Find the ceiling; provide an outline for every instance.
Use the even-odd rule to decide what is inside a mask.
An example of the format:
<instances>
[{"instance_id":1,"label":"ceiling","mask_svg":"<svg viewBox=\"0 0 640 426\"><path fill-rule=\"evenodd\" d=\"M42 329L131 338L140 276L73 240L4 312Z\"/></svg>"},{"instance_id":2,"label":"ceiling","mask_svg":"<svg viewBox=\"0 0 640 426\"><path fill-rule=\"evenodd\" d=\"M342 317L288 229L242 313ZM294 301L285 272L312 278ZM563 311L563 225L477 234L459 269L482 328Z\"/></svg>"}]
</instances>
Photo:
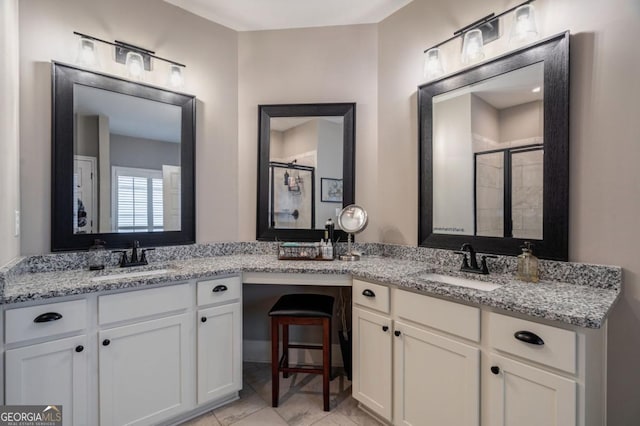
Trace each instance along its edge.
<instances>
[{"instance_id":1,"label":"ceiling","mask_svg":"<svg viewBox=\"0 0 640 426\"><path fill-rule=\"evenodd\" d=\"M413 0L230 0L163 0L207 19L238 31L249 31L344 25L378 23Z\"/></svg>"}]
</instances>

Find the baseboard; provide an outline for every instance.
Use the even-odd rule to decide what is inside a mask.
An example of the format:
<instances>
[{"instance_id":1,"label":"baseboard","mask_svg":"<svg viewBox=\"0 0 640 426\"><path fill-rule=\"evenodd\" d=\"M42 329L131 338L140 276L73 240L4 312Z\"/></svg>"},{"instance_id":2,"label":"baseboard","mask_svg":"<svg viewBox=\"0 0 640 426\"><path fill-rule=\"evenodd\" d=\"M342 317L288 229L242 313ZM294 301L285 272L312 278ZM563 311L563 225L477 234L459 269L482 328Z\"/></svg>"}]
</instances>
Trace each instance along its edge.
<instances>
[{"instance_id":1,"label":"baseboard","mask_svg":"<svg viewBox=\"0 0 640 426\"><path fill-rule=\"evenodd\" d=\"M243 340L243 361L250 362L267 363L271 363L271 342L260 340ZM317 350L297 349L289 349L289 359L291 364L318 365L322 365L322 351ZM343 366L342 356L339 344L332 344L332 366L339 367ZM310 344L301 342L290 342L293 344Z\"/></svg>"}]
</instances>

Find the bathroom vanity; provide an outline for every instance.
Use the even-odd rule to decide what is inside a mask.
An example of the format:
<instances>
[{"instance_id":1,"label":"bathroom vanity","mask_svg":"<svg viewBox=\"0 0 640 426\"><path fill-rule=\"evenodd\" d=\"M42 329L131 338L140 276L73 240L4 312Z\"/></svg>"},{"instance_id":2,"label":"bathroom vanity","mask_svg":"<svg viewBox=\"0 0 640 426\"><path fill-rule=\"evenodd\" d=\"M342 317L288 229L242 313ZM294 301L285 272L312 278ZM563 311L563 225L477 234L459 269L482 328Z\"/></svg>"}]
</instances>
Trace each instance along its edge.
<instances>
[{"instance_id":1,"label":"bathroom vanity","mask_svg":"<svg viewBox=\"0 0 640 426\"><path fill-rule=\"evenodd\" d=\"M434 272L461 277L445 265L457 259L444 251L372 244L382 256L365 256L361 262L278 262L270 253L273 247L266 243L238 244L235 250L224 246L225 256L212 255L210 246L199 246L209 254L156 264L134 270L110 269L99 272L65 268L77 254L60 254L27 259L3 273L5 384L5 404L44 403L63 404L66 424L174 424L236 399L242 384L242 283L353 286L353 394L363 408L392 424L423 424L426 418L437 424L466 425L513 423L525 425L531 410L548 415L548 425L601 425L605 419L606 347L606 316L620 294L620 268L547 262L543 282L535 285L514 281L510 275L494 274L483 281L500 287L487 291L433 281ZM545 342L538 346L513 337L519 332L534 334ZM493 267L510 269L508 257ZM565 277L562 283L549 280L552 275ZM58 259L58 270L50 269Z\"/></svg>"}]
</instances>

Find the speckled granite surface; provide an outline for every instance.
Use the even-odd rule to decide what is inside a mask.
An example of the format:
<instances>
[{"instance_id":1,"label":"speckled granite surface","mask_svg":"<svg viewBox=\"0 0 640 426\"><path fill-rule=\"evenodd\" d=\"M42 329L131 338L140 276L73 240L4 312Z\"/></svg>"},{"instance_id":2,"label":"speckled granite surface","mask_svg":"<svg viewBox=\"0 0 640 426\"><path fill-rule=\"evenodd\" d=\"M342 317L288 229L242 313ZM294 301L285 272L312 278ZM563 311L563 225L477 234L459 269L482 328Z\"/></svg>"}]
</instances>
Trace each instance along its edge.
<instances>
[{"instance_id":1,"label":"speckled granite surface","mask_svg":"<svg viewBox=\"0 0 640 426\"><path fill-rule=\"evenodd\" d=\"M396 286L420 293L436 295L454 300L489 306L541 318L592 328L600 327L620 293L622 273L618 267L544 261L541 270L542 282L535 284L518 282L511 273L515 267L515 258L501 257L491 264L492 275L486 277L471 274L470 278L494 282L502 286L498 289L488 292L423 280L419 276L428 272L443 272L451 275L468 276L457 271L459 258L450 251L378 244L361 244L356 248L366 254L360 262L277 261L275 253L276 245L272 243L226 243L162 248L153 253L153 263L148 266L124 269L114 268L96 272L82 269L86 264L86 253L55 254L22 259L0 270L0 283L5 282L1 301L6 304L164 283L244 272L314 273L323 274L346 274ZM119 278L103 281L91 281L98 276L147 270L170 269L168 273L141 277Z\"/></svg>"}]
</instances>

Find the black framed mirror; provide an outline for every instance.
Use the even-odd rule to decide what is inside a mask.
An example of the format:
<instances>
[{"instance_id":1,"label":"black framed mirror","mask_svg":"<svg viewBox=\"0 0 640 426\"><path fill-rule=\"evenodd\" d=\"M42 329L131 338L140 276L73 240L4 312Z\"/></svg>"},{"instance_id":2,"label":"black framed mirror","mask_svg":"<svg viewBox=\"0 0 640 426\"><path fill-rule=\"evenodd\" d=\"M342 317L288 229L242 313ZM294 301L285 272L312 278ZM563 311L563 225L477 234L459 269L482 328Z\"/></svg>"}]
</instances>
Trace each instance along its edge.
<instances>
[{"instance_id":1,"label":"black framed mirror","mask_svg":"<svg viewBox=\"0 0 640 426\"><path fill-rule=\"evenodd\" d=\"M129 247L134 239L144 246L187 244L195 242L195 97L54 62L52 66L52 228L51 251L84 250L96 239L104 240L109 248Z\"/></svg>"},{"instance_id":2,"label":"black framed mirror","mask_svg":"<svg viewBox=\"0 0 640 426\"><path fill-rule=\"evenodd\" d=\"M463 243L470 242L478 251L495 254L516 255L525 241L532 241L537 256L548 259L568 260L569 100L569 32L546 39L488 62L421 86L418 91L420 153L419 158L419 246L459 249Z\"/></svg>"},{"instance_id":3,"label":"black framed mirror","mask_svg":"<svg viewBox=\"0 0 640 426\"><path fill-rule=\"evenodd\" d=\"M355 174L355 103L323 103L317 104L259 105L257 224L256 239L266 241L320 241L324 236L325 223L329 218L336 225L338 214L343 207L354 202ZM337 228L334 237L345 241L347 235Z\"/></svg>"}]
</instances>

